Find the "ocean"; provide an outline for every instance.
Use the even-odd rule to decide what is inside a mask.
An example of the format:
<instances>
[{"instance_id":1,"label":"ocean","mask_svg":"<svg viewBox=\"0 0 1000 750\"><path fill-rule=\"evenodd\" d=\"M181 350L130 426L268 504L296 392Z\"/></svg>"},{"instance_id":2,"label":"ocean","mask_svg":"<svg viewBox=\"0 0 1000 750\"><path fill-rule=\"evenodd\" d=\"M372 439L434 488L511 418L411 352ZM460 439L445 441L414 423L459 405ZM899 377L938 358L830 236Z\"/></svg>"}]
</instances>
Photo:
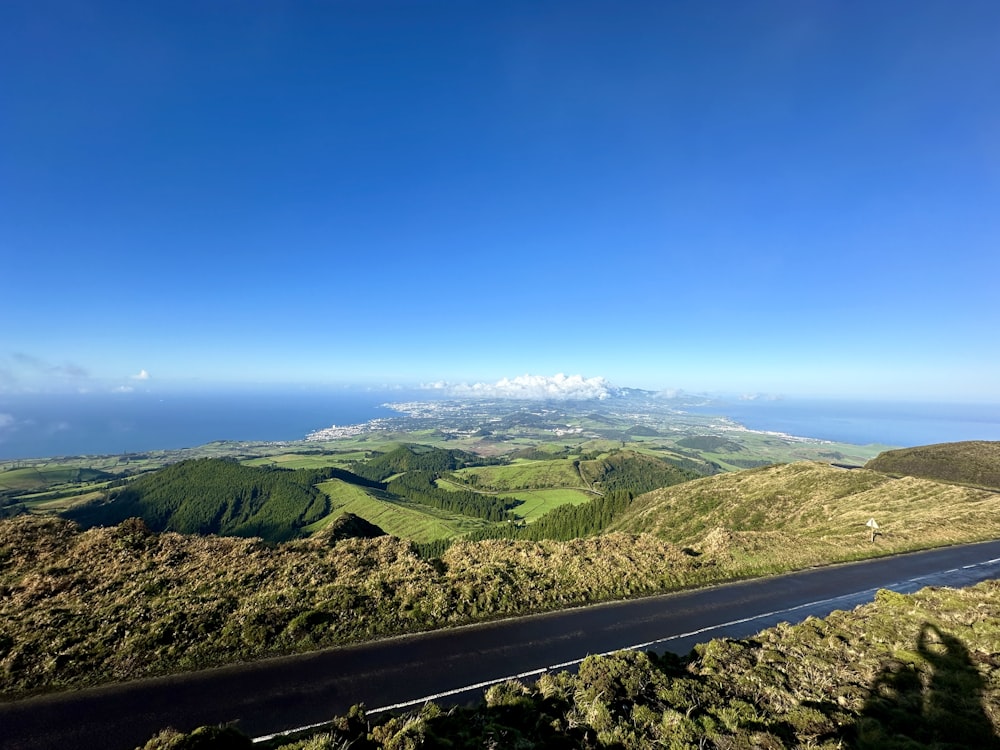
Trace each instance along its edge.
<instances>
[{"instance_id":1,"label":"ocean","mask_svg":"<svg viewBox=\"0 0 1000 750\"><path fill-rule=\"evenodd\" d=\"M684 409L693 413L726 416L749 428L861 445L876 444L903 447L969 440L1000 440L1000 404L956 404L787 399L720 402L701 407Z\"/></svg>"},{"instance_id":2,"label":"ocean","mask_svg":"<svg viewBox=\"0 0 1000 750\"><path fill-rule=\"evenodd\" d=\"M326 390L312 389L286 392L151 394L0 395L0 460L75 455L105 455L192 447L219 440L271 441L300 440L312 431L330 426L356 424L395 413L381 405L387 402L441 398L427 391L372 391L357 389ZM915 404L850 401L786 400L721 402L697 408L685 407L688 412L726 416L750 428L850 443L908 446L973 439L1000 440L1000 405Z\"/></svg>"},{"instance_id":3,"label":"ocean","mask_svg":"<svg viewBox=\"0 0 1000 750\"><path fill-rule=\"evenodd\" d=\"M381 406L388 401L413 399L415 393L355 390L312 390L288 392L186 394L125 394L0 395L0 459L77 455L105 455L192 447L219 440L254 441L302 440L309 432L335 424L355 424L396 413Z\"/></svg>"}]
</instances>

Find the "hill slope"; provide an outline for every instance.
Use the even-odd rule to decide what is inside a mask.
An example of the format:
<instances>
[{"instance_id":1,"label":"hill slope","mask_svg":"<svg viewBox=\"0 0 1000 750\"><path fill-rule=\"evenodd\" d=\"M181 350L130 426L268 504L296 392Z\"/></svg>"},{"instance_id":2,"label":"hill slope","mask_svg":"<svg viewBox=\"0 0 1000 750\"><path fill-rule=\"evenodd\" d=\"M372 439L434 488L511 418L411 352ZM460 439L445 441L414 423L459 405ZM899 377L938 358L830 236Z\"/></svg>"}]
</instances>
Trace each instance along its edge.
<instances>
[{"instance_id":1,"label":"hill slope","mask_svg":"<svg viewBox=\"0 0 1000 750\"><path fill-rule=\"evenodd\" d=\"M884 553L993 537L998 531L995 519L1000 507L1000 498L993 492L910 477L896 478L870 470L846 470L819 463L806 462L758 468L704 478L644 494L610 525L610 530L653 534L665 540L697 549L795 564L811 564L822 559L847 559L872 552L866 521L874 517L883 531L876 545Z\"/></svg>"},{"instance_id":2,"label":"hill slope","mask_svg":"<svg viewBox=\"0 0 1000 750\"><path fill-rule=\"evenodd\" d=\"M868 462L865 468L889 474L911 476L941 481L967 484L996 489L1000 489L1000 441L967 441L931 445L887 451Z\"/></svg>"},{"instance_id":3,"label":"hill slope","mask_svg":"<svg viewBox=\"0 0 1000 750\"><path fill-rule=\"evenodd\" d=\"M141 517L152 530L200 534L219 534L237 536L259 536L269 541L282 541L298 537L302 527L323 517L329 510L326 497L313 486L320 478L317 471L275 469L268 467L249 467L228 460L200 459L178 463L138 478L120 491L110 502L85 505L67 511L64 515L86 526L114 525L130 517Z\"/></svg>"}]
</instances>

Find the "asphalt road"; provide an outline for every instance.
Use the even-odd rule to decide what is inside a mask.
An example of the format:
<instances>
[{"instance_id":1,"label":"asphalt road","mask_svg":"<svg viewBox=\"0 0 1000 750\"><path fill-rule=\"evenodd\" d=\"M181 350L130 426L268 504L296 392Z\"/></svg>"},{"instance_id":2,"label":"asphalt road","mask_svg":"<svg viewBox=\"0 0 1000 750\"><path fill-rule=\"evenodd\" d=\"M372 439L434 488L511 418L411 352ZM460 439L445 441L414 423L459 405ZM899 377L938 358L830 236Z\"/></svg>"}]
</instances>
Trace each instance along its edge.
<instances>
[{"instance_id":1,"label":"asphalt road","mask_svg":"<svg viewBox=\"0 0 1000 750\"><path fill-rule=\"evenodd\" d=\"M572 667L587 655L633 647L686 654L694 644L720 636L743 637L782 620L793 621L870 601L878 587L910 593L926 585L962 586L1000 576L1000 540L811 570L782 576L633 601L620 602L391 639L358 646L162 678L157 678L0 704L0 747L4 750L85 748L132 749L166 726L186 731L201 725L232 722L254 737L324 722L359 702L374 710L436 698L440 702L474 700L485 685L514 676L532 676L546 670Z\"/></svg>"}]
</instances>

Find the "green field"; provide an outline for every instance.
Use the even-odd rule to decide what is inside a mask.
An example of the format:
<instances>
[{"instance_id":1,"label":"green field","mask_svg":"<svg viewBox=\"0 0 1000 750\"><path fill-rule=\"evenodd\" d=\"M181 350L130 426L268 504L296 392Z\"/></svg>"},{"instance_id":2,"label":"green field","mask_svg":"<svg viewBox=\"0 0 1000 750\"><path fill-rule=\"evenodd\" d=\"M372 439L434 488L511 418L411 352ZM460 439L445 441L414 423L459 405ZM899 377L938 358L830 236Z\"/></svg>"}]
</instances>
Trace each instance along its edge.
<instances>
[{"instance_id":1,"label":"green field","mask_svg":"<svg viewBox=\"0 0 1000 750\"><path fill-rule=\"evenodd\" d=\"M585 485L572 461L565 459L558 459L549 461L535 461L517 460L509 465L499 466L473 467L459 470L453 473L475 489L503 492L509 492L522 489L553 488L570 488L585 489Z\"/></svg>"},{"instance_id":2,"label":"green field","mask_svg":"<svg viewBox=\"0 0 1000 750\"><path fill-rule=\"evenodd\" d=\"M41 465L19 468L8 469L0 472L0 490L29 491L40 490L59 485L85 483L104 476L103 471L88 467L79 467L58 463L51 465Z\"/></svg>"},{"instance_id":3,"label":"green field","mask_svg":"<svg viewBox=\"0 0 1000 750\"><path fill-rule=\"evenodd\" d=\"M504 497L510 497L519 499L523 502L513 510L514 514L528 523L532 523L550 511L562 505L579 505L589 501L596 496L583 490L573 489L540 489L536 490L525 490L519 491L515 494L505 494Z\"/></svg>"},{"instance_id":4,"label":"green field","mask_svg":"<svg viewBox=\"0 0 1000 750\"><path fill-rule=\"evenodd\" d=\"M593 498L595 494L586 490L577 488L547 488L542 487L535 489L524 489L513 492L494 493L490 492L485 494L496 494L502 497L520 500L522 504L518 505L512 512L517 517L528 523L532 523L546 513L562 505L577 505L587 502ZM457 491L466 490L467 486L442 477L437 482L437 486L444 489ZM480 467L461 471L480 471ZM509 467L485 467L489 468L511 468Z\"/></svg>"},{"instance_id":5,"label":"green field","mask_svg":"<svg viewBox=\"0 0 1000 750\"><path fill-rule=\"evenodd\" d=\"M337 480L330 480L316 486L330 498L331 512L327 516L304 529L308 533L315 533L344 513L352 513L378 526L391 535L417 542L425 542L462 535L490 524L486 522L443 511L414 503L377 497L377 491L369 490Z\"/></svg>"}]
</instances>

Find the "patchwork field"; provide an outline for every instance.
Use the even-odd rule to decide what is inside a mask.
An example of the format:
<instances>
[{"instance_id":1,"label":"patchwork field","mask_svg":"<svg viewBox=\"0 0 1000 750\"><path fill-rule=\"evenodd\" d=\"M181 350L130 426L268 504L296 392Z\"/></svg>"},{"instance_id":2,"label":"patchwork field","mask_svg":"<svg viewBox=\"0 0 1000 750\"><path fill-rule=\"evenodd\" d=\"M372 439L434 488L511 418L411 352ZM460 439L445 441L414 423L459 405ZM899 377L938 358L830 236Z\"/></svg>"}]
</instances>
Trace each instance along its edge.
<instances>
[{"instance_id":1,"label":"patchwork field","mask_svg":"<svg viewBox=\"0 0 1000 750\"><path fill-rule=\"evenodd\" d=\"M325 517L304 529L309 533L315 533L344 513L352 513L382 528L387 534L417 542L426 542L459 536L487 526L486 522L419 504L387 499L386 495L377 491L369 490L336 479L321 483L318 488L330 498L331 512Z\"/></svg>"}]
</instances>

